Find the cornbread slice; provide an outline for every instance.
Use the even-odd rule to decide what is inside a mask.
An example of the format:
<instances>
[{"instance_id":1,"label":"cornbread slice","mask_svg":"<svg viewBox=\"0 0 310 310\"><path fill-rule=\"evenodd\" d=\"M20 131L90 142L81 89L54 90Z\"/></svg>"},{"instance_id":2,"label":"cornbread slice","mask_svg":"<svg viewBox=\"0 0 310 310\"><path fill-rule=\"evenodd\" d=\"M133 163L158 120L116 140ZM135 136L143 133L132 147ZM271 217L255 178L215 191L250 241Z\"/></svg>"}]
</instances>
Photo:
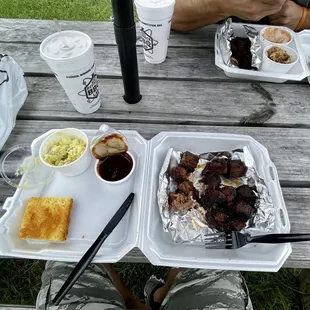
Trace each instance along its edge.
<instances>
[{"instance_id":1,"label":"cornbread slice","mask_svg":"<svg viewBox=\"0 0 310 310\"><path fill-rule=\"evenodd\" d=\"M73 202L72 198L43 197L42 197L31 197L27 204L20 231L20 238L25 239L35 239L55 241L65 241L67 237L71 210Z\"/></svg>"}]
</instances>

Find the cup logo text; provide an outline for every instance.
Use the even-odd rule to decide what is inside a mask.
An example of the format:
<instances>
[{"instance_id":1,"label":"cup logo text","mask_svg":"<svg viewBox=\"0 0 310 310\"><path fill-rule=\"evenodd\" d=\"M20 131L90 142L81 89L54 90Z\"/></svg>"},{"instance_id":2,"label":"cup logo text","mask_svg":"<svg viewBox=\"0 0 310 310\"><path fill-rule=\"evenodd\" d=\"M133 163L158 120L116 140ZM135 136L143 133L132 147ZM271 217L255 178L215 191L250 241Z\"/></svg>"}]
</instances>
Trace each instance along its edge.
<instances>
[{"instance_id":1,"label":"cup logo text","mask_svg":"<svg viewBox=\"0 0 310 310\"><path fill-rule=\"evenodd\" d=\"M83 81L83 85L85 85L82 91L81 91L77 94L81 96L86 96L87 100L88 103L92 103L99 95L99 91L98 84L97 75L93 73L91 78L84 78Z\"/></svg>"},{"instance_id":2,"label":"cup logo text","mask_svg":"<svg viewBox=\"0 0 310 310\"><path fill-rule=\"evenodd\" d=\"M158 41L153 39L152 34L152 30L150 29L145 30L142 26L140 30L141 32L141 39L143 46L144 50L150 52L148 53L153 54L153 50L156 45L157 47Z\"/></svg>"}]
</instances>

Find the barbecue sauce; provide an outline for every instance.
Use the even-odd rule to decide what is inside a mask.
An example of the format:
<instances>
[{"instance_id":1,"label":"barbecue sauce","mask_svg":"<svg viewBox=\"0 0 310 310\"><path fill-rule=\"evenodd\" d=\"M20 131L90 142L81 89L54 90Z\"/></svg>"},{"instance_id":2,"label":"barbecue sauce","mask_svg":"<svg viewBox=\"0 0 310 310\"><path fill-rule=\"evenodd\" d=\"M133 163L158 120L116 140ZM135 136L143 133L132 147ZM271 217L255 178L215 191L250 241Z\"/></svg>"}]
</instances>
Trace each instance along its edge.
<instances>
[{"instance_id":1,"label":"barbecue sauce","mask_svg":"<svg viewBox=\"0 0 310 310\"><path fill-rule=\"evenodd\" d=\"M128 153L123 153L107 157L99 161L97 168L98 173L102 179L112 182L121 180L127 176L131 171L133 166L133 161L131 157Z\"/></svg>"}]
</instances>

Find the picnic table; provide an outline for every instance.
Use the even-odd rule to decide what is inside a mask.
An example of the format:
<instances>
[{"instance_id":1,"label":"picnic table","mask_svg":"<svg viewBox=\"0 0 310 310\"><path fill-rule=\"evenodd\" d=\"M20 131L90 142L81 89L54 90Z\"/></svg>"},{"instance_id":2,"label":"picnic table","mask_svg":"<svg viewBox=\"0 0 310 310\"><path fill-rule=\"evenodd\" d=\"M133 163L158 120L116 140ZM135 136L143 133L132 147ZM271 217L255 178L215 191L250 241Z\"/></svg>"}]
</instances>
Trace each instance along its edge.
<instances>
[{"instance_id":1,"label":"picnic table","mask_svg":"<svg viewBox=\"0 0 310 310\"><path fill-rule=\"evenodd\" d=\"M271 157L277 168L290 219L292 232L310 232L310 176L310 87L307 82L278 84L260 83L261 87L272 96L272 100L251 81L229 79L214 63L214 36L216 25L189 33L171 32L167 60L161 65L151 65L144 60L143 51L139 41L137 48L142 99L138 104L130 105L123 101L123 86L112 22L58 22L63 30L78 30L87 33L93 40L97 70L102 98L102 106L96 113L87 115L79 114L73 107L62 88L47 65L39 54L39 45L43 39L57 30L53 21L0 19L0 52L12 56L20 65L24 71L29 93L27 100L18 115L15 128L4 147L3 151L15 144L30 144L33 139L51 129L73 127L84 129L97 129L102 123L106 123L118 129L136 130L148 140L161 131L173 131L230 133L250 135L268 148ZM293 244L293 252L284 265L286 267L310 268L310 243ZM254 119L244 125L243 119L264 108L269 104L275 109L275 114L263 124L257 124ZM12 196L15 190L0 179L0 207L6 198ZM147 262L145 256L135 248L122 260L129 262Z\"/></svg>"}]
</instances>

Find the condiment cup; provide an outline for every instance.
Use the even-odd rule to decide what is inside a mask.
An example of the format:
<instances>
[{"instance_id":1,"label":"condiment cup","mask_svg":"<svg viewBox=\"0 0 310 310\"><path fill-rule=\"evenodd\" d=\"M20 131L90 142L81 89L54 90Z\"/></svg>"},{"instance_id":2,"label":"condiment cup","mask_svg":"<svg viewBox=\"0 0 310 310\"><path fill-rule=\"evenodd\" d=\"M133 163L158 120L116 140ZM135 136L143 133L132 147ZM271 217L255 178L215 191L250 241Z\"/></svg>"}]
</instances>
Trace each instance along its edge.
<instances>
[{"instance_id":1,"label":"condiment cup","mask_svg":"<svg viewBox=\"0 0 310 310\"><path fill-rule=\"evenodd\" d=\"M268 27L264 27L260 32L260 39L262 43L263 47L265 47L271 44L288 45L292 42L294 37L294 33L291 29L284 27L270 26L266 26ZM270 29L273 30L275 30L276 35L278 38L287 34L290 36L290 40L286 42L281 43L277 42L274 42L269 40L264 37L264 33Z\"/></svg>"},{"instance_id":2,"label":"condiment cup","mask_svg":"<svg viewBox=\"0 0 310 310\"><path fill-rule=\"evenodd\" d=\"M98 165L100 161L101 160L96 160L94 168L95 169L95 173L99 180L104 183L107 184L114 185L118 185L123 184L130 179L130 178L133 174L136 165L134 156L129 151L125 152L131 157L132 161L132 166L131 170L127 176L120 180L116 181L109 181L104 179L99 175L98 170ZM113 154L112 156L114 156Z\"/></svg>"},{"instance_id":3,"label":"condiment cup","mask_svg":"<svg viewBox=\"0 0 310 310\"><path fill-rule=\"evenodd\" d=\"M52 169L61 173L66 176L76 176L81 174L87 170L91 162L91 156L89 150L89 142L86 134L82 131L78 129L72 128L68 128L64 129L58 130L47 137L43 142L39 150L39 156L41 161L47 166ZM51 142L57 141L63 138L65 136L67 136L84 140L86 143L86 147L84 151L80 157L74 161L68 164L61 166L55 166L51 165L44 160L43 156L48 152Z\"/></svg>"},{"instance_id":4,"label":"condiment cup","mask_svg":"<svg viewBox=\"0 0 310 310\"><path fill-rule=\"evenodd\" d=\"M296 51L289 47L284 45L273 44L264 48L263 55L263 59L261 69L261 71L271 72L284 73L288 73L291 68L299 61L299 56ZM269 58L267 52L274 46L279 48L287 52L287 53L290 57L292 61L292 62L288 64L284 64L280 63L274 61Z\"/></svg>"}]
</instances>

